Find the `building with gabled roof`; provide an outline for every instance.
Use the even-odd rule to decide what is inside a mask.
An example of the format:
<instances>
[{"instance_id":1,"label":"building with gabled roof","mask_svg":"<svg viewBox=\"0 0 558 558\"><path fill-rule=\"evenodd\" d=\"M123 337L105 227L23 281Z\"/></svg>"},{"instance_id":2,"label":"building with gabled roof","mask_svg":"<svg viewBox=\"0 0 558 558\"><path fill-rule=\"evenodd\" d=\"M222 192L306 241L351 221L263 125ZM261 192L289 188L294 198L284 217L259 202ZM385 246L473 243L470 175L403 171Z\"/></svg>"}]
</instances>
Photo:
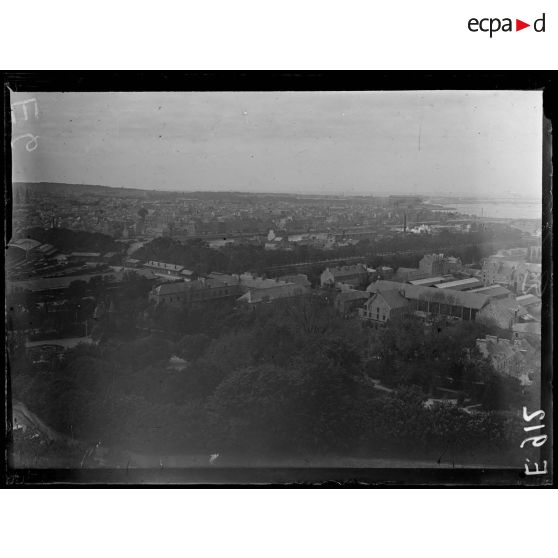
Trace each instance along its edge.
<instances>
[{"instance_id":1,"label":"building with gabled roof","mask_svg":"<svg viewBox=\"0 0 558 558\"><path fill-rule=\"evenodd\" d=\"M357 286L366 284L368 280L368 272L366 267L360 263L355 265L329 268L327 268L323 271L320 278L320 283L322 287L327 286L334 286L338 283L342 283Z\"/></svg>"},{"instance_id":2,"label":"building with gabled roof","mask_svg":"<svg viewBox=\"0 0 558 558\"><path fill-rule=\"evenodd\" d=\"M483 285L481 281L476 278L471 277L469 278L461 279L453 281L444 282L438 283L434 286L439 289L457 290L459 291L468 290L480 287Z\"/></svg>"},{"instance_id":3,"label":"building with gabled roof","mask_svg":"<svg viewBox=\"0 0 558 558\"><path fill-rule=\"evenodd\" d=\"M168 275L173 275L180 276L181 271L185 269L184 266L176 264L162 262L150 260L143 265L146 267L158 272Z\"/></svg>"},{"instance_id":4,"label":"building with gabled roof","mask_svg":"<svg viewBox=\"0 0 558 558\"><path fill-rule=\"evenodd\" d=\"M461 270L463 264L459 258L444 256L444 254L426 254L419 262L419 269L430 276L443 275L450 274Z\"/></svg>"},{"instance_id":5,"label":"building with gabled roof","mask_svg":"<svg viewBox=\"0 0 558 558\"><path fill-rule=\"evenodd\" d=\"M473 293L483 294L487 296L491 299L496 298L513 298L513 293L504 287L496 284L485 287L481 287L469 290L468 292Z\"/></svg>"},{"instance_id":6,"label":"building with gabled roof","mask_svg":"<svg viewBox=\"0 0 558 558\"><path fill-rule=\"evenodd\" d=\"M359 310L359 318L380 324L381 323L387 323L388 321L397 317L401 317L406 314L410 306L409 300L398 290L387 290L374 292Z\"/></svg>"},{"instance_id":7,"label":"building with gabled roof","mask_svg":"<svg viewBox=\"0 0 558 558\"><path fill-rule=\"evenodd\" d=\"M434 287L427 287L392 281L380 280L367 286L367 291L373 293L385 293L391 291L396 291L409 302L406 313L418 315L427 318L433 316L444 316L466 320L474 320L481 309L488 305L489 299L486 295L475 293L438 289Z\"/></svg>"},{"instance_id":8,"label":"building with gabled roof","mask_svg":"<svg viewBox=\"0 0 558 558\"><path fill-rule=\"evenodd\" d=\"M443 283L447 279L441 276L436 276L438 277L429 277L421 279L412 280L408 281L410 284L418 286L433 286L439 283Z\"/></svg>"},{"instance_id":9,"label":"building with gabled roof","mask_svg":"<svg viewBox=\"0 0 558 558\"><path fill-rule=\"evenodd\" d=\"M41 242L30 238L21 238L16 240L10 241L8 245L10 247L14 247L19 248L27 252L38 249L41 246Z\"/></svg>"},{"instance_id":10,"label":"building with gabled roof","mask_svg":"<svg viewBox=\"0 0 558 558\"><path fill-rule=\"evenodd\" d=\"M243 295L238 298L237 302L247 304L253 306L263 303L269 303L275 300L292 298L302 296L308 294L309 290L308 288L294 283L287 283L278 281L273 285L267 285L261 288L251 287Z\"/></svg>"},{"instance_id":11,"label":"building with gabled roof","mask_svg":"<svg viewBox=\"0 0 558 558\"><path fill-rule=\"evenodd\" d=\"M149 299L157 304L165 303L170 305L179 306L189 303L199 303L222 299L237 298L241 293L239 285L227 285L226 283L213 279L198 279L190 281L179 281L161 284L153 288L149 295Z\"/></svg>"}]
</instances>

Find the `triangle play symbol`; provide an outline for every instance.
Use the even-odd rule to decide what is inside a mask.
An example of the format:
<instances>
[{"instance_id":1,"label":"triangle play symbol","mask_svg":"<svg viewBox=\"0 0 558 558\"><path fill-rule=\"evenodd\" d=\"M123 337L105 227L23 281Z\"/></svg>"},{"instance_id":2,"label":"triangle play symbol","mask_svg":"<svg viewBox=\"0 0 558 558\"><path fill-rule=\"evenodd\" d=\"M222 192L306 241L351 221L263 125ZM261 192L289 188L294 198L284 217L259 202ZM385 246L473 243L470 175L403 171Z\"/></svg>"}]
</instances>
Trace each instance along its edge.
<instances>
[{"instance_id":1,"label":"triangle play symbol","mask_svg":"<svg viewBox=\"0 0 558 558\"><path fill-rule=\"evenodd\" d=\"M516 19L516 31L519 31L526 28L530 26L531 25L522 21L523 20Z\"/></svg>"}]
</instances>

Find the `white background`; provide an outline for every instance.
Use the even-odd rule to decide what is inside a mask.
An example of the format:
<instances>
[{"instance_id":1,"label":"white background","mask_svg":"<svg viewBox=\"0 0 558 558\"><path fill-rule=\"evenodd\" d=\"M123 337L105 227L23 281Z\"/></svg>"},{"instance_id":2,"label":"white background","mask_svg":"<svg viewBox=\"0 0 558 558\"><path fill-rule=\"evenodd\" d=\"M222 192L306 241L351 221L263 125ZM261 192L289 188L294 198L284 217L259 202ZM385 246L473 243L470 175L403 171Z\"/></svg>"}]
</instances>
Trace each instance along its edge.
<instances>
[{"instance_id":1,"label":"white background","mask_svg":"<svg viewBox=\"0 0 558 558\"><path fill-rule=\"evenodd\" d=\"M558 63L557 0L439 0L195 0L119 0L96 0L90 3L71 0L13 0L2 4L0 68L5 69L359 69L555 69ZM520 32L498 33L491 40L487 33L470 33L466 26L471 17L518 18L530 23L544 12L546 16L546 33L535 33L531 27Z\"/></svg>"},{"instance_id":2,"label":"white background","mask_svg":"<svg viewBox=\"0 0 558 558\"><path fill-rule=\"evenodd\" d=\"M240 557L275 558L368 557L519 558L555 556L554 543L556 506L549 505L554 491L469 489L465 490L236 490L148 490L23 490L2 492L1 516L3 556L52 558L158 557L165 558Z\"/></svg>"},{"instance_id":3,"label":"white background","mask_svg":"<svg viewBox=\"0 0 558 558\"><path fill-rule=\"evenodd\" d=\"M556 1L461 1L261 0L135 1L97 0L93 2L28 0L2 5L0 68L5 70L56 69L482 69L557 69ZM554 491L470 490L343 490L186 490L38 490L3 491L0 511L2 546L4 556L63 557L145 556L154 557L256 556L261 557L449 556L453 558L489 556L522 557L555 555L553 541ZM546 34L528 30L494 35L468 32L467 21L472 17L511 17L530 22L546 11Z\"/></svg>"}]
</instances>

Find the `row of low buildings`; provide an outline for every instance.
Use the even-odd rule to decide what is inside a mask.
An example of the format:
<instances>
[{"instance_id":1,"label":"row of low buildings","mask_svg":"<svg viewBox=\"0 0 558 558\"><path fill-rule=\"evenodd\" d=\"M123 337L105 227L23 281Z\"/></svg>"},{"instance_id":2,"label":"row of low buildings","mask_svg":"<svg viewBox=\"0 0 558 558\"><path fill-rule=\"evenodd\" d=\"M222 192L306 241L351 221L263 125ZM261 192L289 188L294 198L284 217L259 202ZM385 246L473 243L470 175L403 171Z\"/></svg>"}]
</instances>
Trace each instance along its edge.
<instances>
[{"instance_id":1,"label":"row of low buildings","mask_svg":"<svg viewBox=\"0 0 558 558\"><path fill-rule=\"evenodd\" d=\"M167 304L173 306L180 306L186 304L230 299L252 306L280 299L294 298L310 293L310 283L305 275L301 274L281 277L276 279L267 279L248 273L236 275L217 273L210 273L208 277L164 283L153 288L149 296L150 300L158 304Z\"/></svg>"},{"instance_id":2,"label":"row of low buildings","mask_svg":"<svg viewBox=\"0 0 558 558\"><path fill-rule=\"evenodd\" d=\"M371 281L378 279L384 279L413 284L420 286L429 286L436 285L440 288L450 288L454 290L468 290L483 286L481 279L470 277L470 271L464 272L464 268L459 258L449 257L442 254L430 254L425 256L420 260L418 268L399 267L395 273L392 267L384 266L377 269L372 269L362 264L325 269L321 276L320 282L322 287L329 286L341 288L345 286L358 288L366 285Z\"/></svg>"},{"instance_id":3,"label":"row of low buildings","mask_svg":"<svg viewBox=\"0 0 558 558\"><path fill-rule=\"evenodd\" d=\"M399 270L404 270L408 268L399 268L395 276L392 268L383 266L377 269L373 269L360 265L355 266L346 266L335 268L328 268L321 274L321 287L335 287L342 290L350 288L364 288L372 281L379 279L391 280L402 283L407 283L412 285L428 287L435 287L439 289L444 289L466 291L484 287L482 283L478 278L472 277L457 278L452 275L448 275L437 277L426 277L422 279L411 279L405 273L401 274Z\"/></svg>"},{"instance_id":4,"label":"row of low buildings","mask_svg":"<svg viewBox=\"0 0 558 558\"><path fill-rule=\"evenodd\" d=\"M353 231L301 233L297 234L288 234L286 231L278 235L272 228L268 234L264 243L264 250L294 250L296 246L304 246L311 247L323 250L331 250L335 248L350 246L358 243L358 233Z\"/></svg>"},{"instance_id":5,"label":"row of low buildings","mask_svg":"<svg viewBox=\"0 0 558 558\"><path fill-rule=\"evenodd\" d=\"M196 275L194 271L186 269L185 266L175 264L149 260L143 266L144 268L152 270L155 275L166 277L185 278L183 279L190 280L195 279Z\"/></svg>"},{"instance_id":6,"label":"row of low buildings","mask_svg":"<svg viewBox=\"0 0 558 558\"><path fill-rule=\"evenodd\" d=\"M419 262L418 268L399 267L394 278L395 280L405 282L430 278L445 276L461 272L464 269L460 258L450 257L443 254L427 254Z\"/></svg>"},{"instance_id":7,"label":"row of low buildings","mask_svg":"<svg viewBox=\"0 0 558 558\"><path fill-rule=\"evenodd\" d=\"M380 280L370 285L367 289L369 296L358 310L358 315L363 319L378 324L385 323L395 318L405 315L412 315L423 318L426 322L441 317L452 319L475 320L477 316L489 303L490 299L487 295L432 287L427 287L392 281L384 281Z\"/></svg>"},{"instance_id":8,"label":"row of low buildings","mask_svg":"<svg viewBox=\"0 0 558 558\"><path fill-rule=\"evenodd\" d=\"M354 314L356 310L361 319L378 326L396 318L411 316L420 319L426 323L434 323L440 320L448 321L459 320L478 320L489 319L494 320L501 329L508 331L511 339L488 335L484 339L476 339L476 348L482 356L489 360L498 373L514 377L520 381L522 385L529 385L540 372L540 342L541 330L540 323L529 312L534 312L532 308L540 307L540 299L532 295L517 297L509 296L509 291L502 293L499 287L485 289L485 293L441 290L431 287L424 287L389 281L378 281L371 284L366 291L349 290L339 293L335 303L337 309L346 314Z\"/></svg>"},{"instance_id":9,"label":"row of low buildings","mask_svg":"<svg viewBox=\"0 0 558 558\"><path fill-rule=\"evenodd\" d=\"M503 329L540 335L541 300L537 289L527 289L527 294L515 295L518 291L523 294L524 289L517 289L508 281L484 281L482 273L464 267L459 259L432 253L421 258L418 268L399 268L395 274L388 268L388 273L380 273L361 264L335 268L327 268L321 275L321 286L337 287L340 291L335 300L335 307L342 315L357 315L362 319L375 325L384 324L397 316L410 315L421 318L425 321L490 319ZM539 271L540 264L522 263L533 272Z\"/></svg>"},{"instance_id":10,"label":"row of low buildings","mask_svg":"<svg viewBox=\"0 0 558 558\"><path fill-rule=\"evenodd\" d=\"M94 252L76 251L64 253L51 244L41 242L31 238L21 238L9 242L6 252L6 268L9 278L15 281L46 277L62 276L74 273L79 269L83 270L87 267L92 268L100 266L106 266L118 263L120 259L119 253L115 251L103 252Z\"/></svg>"},{"instance_id":11,"label":"row of low buildings","mask_svg":"<svg viewBox=\"0 0 558 558\"><path fill-rule=\"evenodd\" d=\"M360 264L325 269L321 276L321 287L336 287L341 290L335 301L335 306L342 315L358 314L362 319L377 324L385 323L399 315L410 314L421 317L426 321L439 318L473 320L480 316L492 318L502 327L506 329L529 322L540 320L540 299L532 294L516 298L510 290L497 283L485 285L476 276L457 279L444 273L451 270L457 273L462 269L461 262L456 258L445 257L441 254L432 254L421 259L418 270L435 276L420 279L411 279L406 282L389 280L399 278L390 267L381 267L376 270ZM174 305L223 299L231 299L253 305L284 298L291 298L303 295L310 291L310 283L305 275L292 275L271 279L262 278L249 273L234 275L212 273L205 277L199 277L193 272L179 265L151 260L143 264L144 271L151 273L156 283L150 294L150 299L156 303L164 303Z\"/></svg>"},{"instance_id":12,"label":"row of low buildings","mask_svg":"<svg viewBox=\"0 0 558 558\"><path fill-rule=\"evenodd\" d=\"M133 271L135 274L140 275L146 279L153 281L157 281L157 276L150 271L141 269L137 270L132 270L122 267L110 267L110 268L98 270L93 270L89 273L85 273L72 275L64 275L52 277L39 277L27 280L9 281L6 282L6 296L30 294L46 295L63 294L70 286L73 282L83 282L87 283L93 279L98 279L116 284L123 282L126 278L128 272Z\"/></svg>"},{"instance_id":13,"label":"row of low buildings","mask_svg":"<svg viewBox=\"0 0 558 558\"><path fill-rule=\"evenodd\" d=\"M376 269L370 268L363 264L352 265L336 267L327 267L322 273L320 277L320 287L334 287L343 290L364 288L372 281L379 279L391 280L394 276L394 268L387 266L380 266Z\"/></svg>"},{"instance_id":14,"label":"row of low buildings","mask_svg":"<svg viewBox=\"0 0 558 558\"><path fill-rule=\"evenodd\" d=\"M534 296L516 297L506 289L496 286L466 291L428 287L390 281L377 281L369 286L366 291L341 292L338 296L337 308L345 315L356 312L361 318L376 324L386 323L395 317L403 315L413 315L429 322L442 318L452 320L468 320L485 319L493 321L502 329L513 330L516 326L519 332L524 324L530 323L539 324L526 329L540 332L541 299Z\"/></svg>"}]
</instances>

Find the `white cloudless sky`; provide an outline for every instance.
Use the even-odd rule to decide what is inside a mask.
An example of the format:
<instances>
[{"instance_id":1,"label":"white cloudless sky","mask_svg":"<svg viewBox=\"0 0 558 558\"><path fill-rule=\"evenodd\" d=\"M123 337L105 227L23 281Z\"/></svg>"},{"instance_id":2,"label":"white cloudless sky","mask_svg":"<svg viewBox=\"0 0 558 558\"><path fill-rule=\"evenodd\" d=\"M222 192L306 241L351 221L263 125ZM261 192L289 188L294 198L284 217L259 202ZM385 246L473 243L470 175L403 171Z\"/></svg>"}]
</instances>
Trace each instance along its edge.
<instances>
[{"instance_id":1,"label":"white cloudless sky","mask_svg":"<svg viewBox=\"0 0 558 558\"><path fill-rule=\"evenodd\" d=\"M29 103L26 121L21 106L14 107L13 140L13 177L14 181L81 183L163 190L230 190L272 192L364 194L405 193L490 197L541 198L542 162L542 92L534 91L412 91L403 92L216 92L12 93L11 103L36 98L39 115ZM27 139L15 140L26 132L37 136L38 148L27 152Z\"/></svg>"}]
</instances>

